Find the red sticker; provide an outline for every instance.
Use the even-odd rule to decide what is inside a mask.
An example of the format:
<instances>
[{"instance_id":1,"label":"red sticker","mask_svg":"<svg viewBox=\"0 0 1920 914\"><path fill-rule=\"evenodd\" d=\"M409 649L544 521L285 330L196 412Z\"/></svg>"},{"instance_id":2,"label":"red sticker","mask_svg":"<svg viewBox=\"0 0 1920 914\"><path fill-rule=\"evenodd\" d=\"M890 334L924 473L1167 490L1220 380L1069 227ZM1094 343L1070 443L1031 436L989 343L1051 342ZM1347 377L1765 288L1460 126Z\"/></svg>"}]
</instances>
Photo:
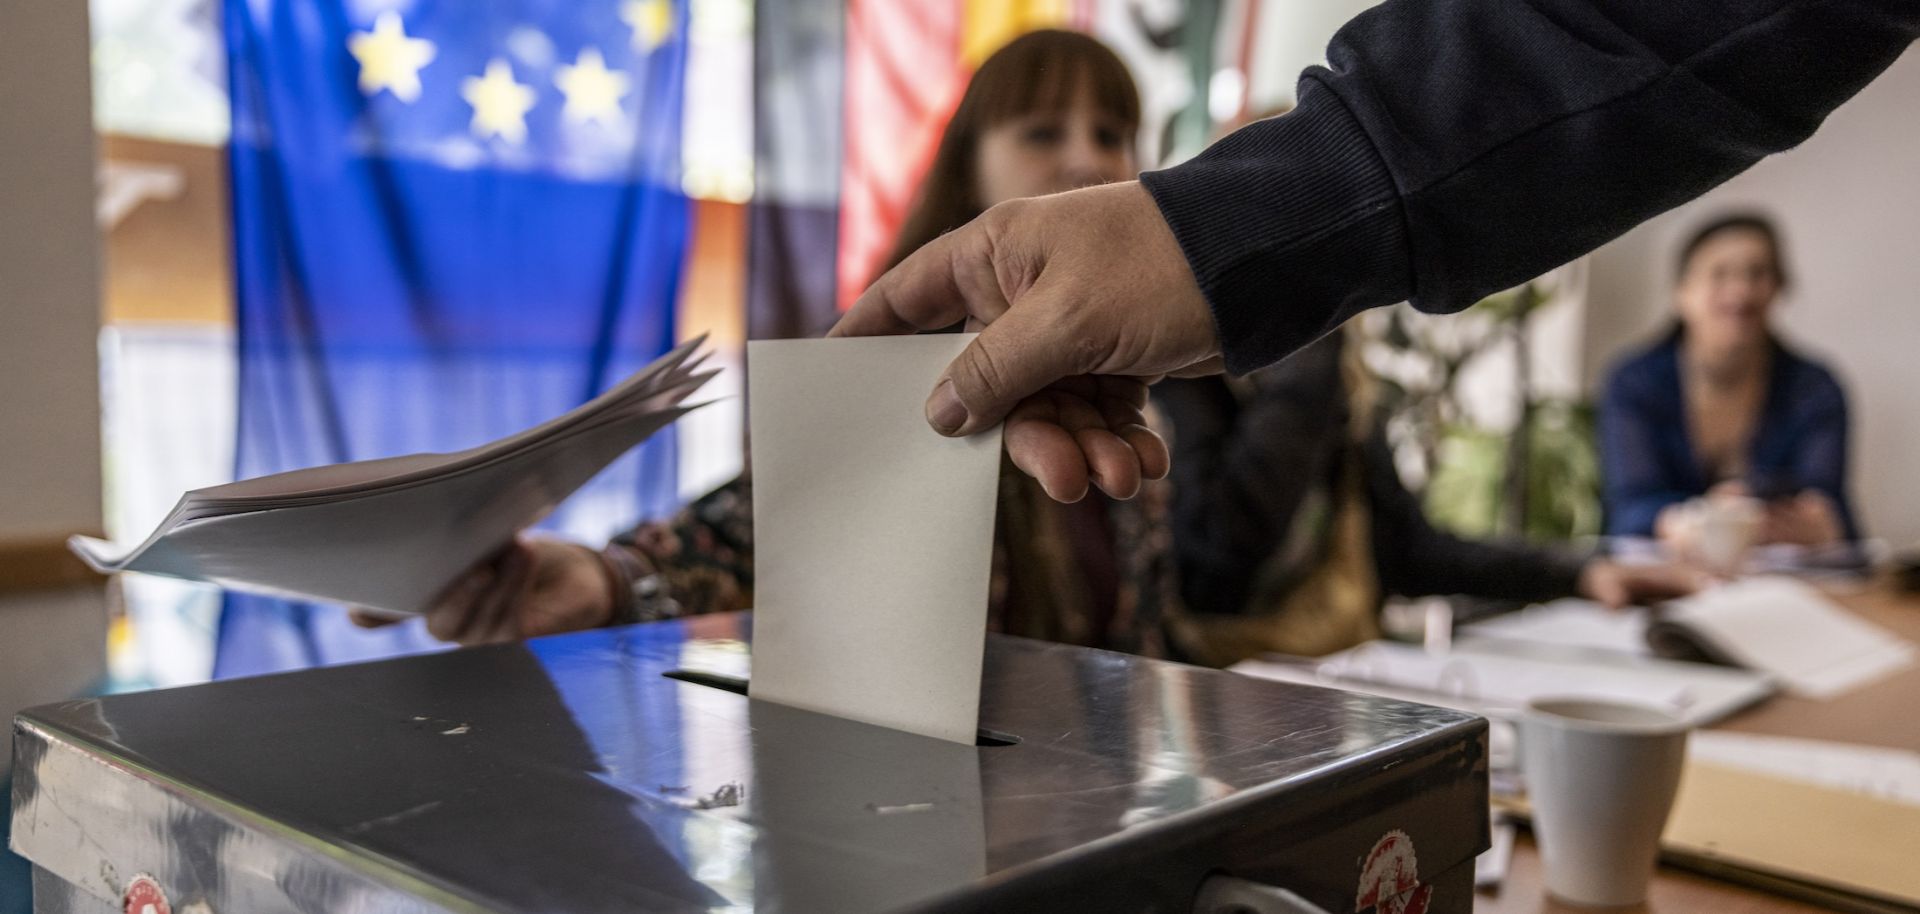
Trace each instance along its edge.
<instances>
[{"instance_id":1,"label":"red sticker","mask_svg":"<svg viewBox=\"0 0 1920 914\"><path fill-rule=\"evenodd\" d=\"M1417 859L1411 838L1401 831L1392 829L1378 840L1364 861L1355 904L1356 911L1373 907L1381 914L1426 914L1433 887L1420 884Z\"/></svg>"},{"instance_id":2,"label":"red sticker","mask_svg":"<svg viewBox=\"0 0 1920 914\"><path fill-rule=\"evenodd\" d=\"M137 874L129 884L123 896L123 914L172 914L172 910L164 892L156 880L148 874Z\"/></svg>"}]
</instances>

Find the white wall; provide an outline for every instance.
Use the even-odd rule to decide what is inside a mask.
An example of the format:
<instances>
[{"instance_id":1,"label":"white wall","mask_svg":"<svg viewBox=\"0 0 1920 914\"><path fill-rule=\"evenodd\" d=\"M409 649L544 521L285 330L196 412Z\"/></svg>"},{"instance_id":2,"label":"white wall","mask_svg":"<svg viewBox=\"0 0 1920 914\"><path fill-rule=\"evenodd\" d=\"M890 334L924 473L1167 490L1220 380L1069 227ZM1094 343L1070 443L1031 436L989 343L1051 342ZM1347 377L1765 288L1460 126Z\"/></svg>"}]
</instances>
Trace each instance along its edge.
<instances>
[{"instance_id":1,"label":"white wall","mask_svg":"<svg viewBox=\"0 0 1920 914\"><path fill-rule=\"evenodd\" d=\"M1693 204L1649 222L1598 252L1592 259L1586 364L1589 383L1596 382L1620 347L1654 334L1666 319L1675 248L1690 229L1719 210L1760 207L1779 218L1797 285L1779 313L1785 336L1832 366L1847 386L1853 414L1853 493L1868 533L1902 546L1920 539L1920 478L1913 473L1920 450L1920 412L1912 399L1920 384L1920 50L1910 49L1887 73L1838 111L1800 148L1769 159Z\"/></svg>"},{"instance_id":2,"label":"white wall","mask_svg":"<svg viewBox=\"0 0 1920 914\"><path fill-rule=\"evenodd\" d=\"M97 232L93 220L94 157L88 70L87 4L61 1L0 3L0 375L5 379L0 391L0 539L53 535L100 528L99 400L95 349L100 310Z\"/></svg>"},{"instance_id":3,"label":"white wall","mask_svg":"<svg viewBox=\"0 0 1920 914\"><path fill-rule=\"evenodd\" d=\"M100 315L98 238L94 225L94 160L90 96L87 3L64 0L0 1L0 546L101 528L101 478L96 340ZM104 609L100 587L0 596L0 725L22 706L62 698L99 675L103 665ZM0 750L4 750L10 727L0 726Z\"/></svg>"},{"instance_id":4,"label":"white wall","mask_svg":"<svg viewBox=\"0 0 1920 914\"><path fill-rule=\"evenodd\" d=\"M1295 103L1295 88L1300 72L1310 66L1324 64L1327 45L1335 32L1350 19L1376 4L1377 0L1263 0L1255 22L1254 51L1247 76L1250 86L1248 111L1257 114ZM1241 21L1242 12L1236 3L1228 3L1229 28Z\"/></svg>"},{"instance_id":5,"label":"white wall","mask_svg":"<svg viewBox=\"0 0 1920 914\"><path fill-rule=\"evenodd\" d=\"M9 770L12 758L12 716L21 709L71 698L98 684L105 674L106 615L100 587L87 587L15 595L0 599L0 777ZM0 801L0 815L6 815L7 805Z\"/></svg>"}]
</instances>

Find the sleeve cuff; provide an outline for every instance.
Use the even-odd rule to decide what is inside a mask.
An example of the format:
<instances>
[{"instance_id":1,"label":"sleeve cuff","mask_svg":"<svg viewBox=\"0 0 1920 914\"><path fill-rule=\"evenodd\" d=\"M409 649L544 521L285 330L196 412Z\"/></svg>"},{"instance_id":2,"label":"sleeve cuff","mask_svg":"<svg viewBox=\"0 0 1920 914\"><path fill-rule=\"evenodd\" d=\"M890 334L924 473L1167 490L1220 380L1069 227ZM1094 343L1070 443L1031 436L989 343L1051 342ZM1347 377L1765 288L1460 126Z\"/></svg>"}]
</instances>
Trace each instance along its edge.
<instances>
[{"instance_id":1,"label":"sleeve cuff","mask_svg":"<svg viewBox=\"0 0 1920 914\"><path fill-rule=\"evenodd\" d=\"M677 617L681 614L680 607L667 592L666 583L655 567L637 551L615 540L597 553L611 589L613 602L610 625L617 626Z\"/></svg>"},{"instance_id":2,"label":"sleeve cuff","mask_svg":"<svg viewBox=\"0 0 1920 914\"><path fill-rule=\"evenodd\" d=\"M1566 597L1580 597L1580 580L1588 564L1595 556L1575 554L1562 551L1555 554L1549 560L1550 567L1549 578L1551 594L1547 599L1556 599Z\"/></svg>"},{"instance_id":3,"label":"sleeve cuff","mask_svg":"<svg viewBox=\"0 0 1920 914\"><path fill-rule=\"evenodd\" d=\"M1186 163L1140 177L1173 231L1211 307L1229 371L1239 374L1270 364L1328 332L1360 310L1408 299L1412 292L1412 262L1397 187L1368 135L1335 93L1311 78L1302 80L1299 106L1293 112L1243 128Z\"/></svg>"}]
</instances>

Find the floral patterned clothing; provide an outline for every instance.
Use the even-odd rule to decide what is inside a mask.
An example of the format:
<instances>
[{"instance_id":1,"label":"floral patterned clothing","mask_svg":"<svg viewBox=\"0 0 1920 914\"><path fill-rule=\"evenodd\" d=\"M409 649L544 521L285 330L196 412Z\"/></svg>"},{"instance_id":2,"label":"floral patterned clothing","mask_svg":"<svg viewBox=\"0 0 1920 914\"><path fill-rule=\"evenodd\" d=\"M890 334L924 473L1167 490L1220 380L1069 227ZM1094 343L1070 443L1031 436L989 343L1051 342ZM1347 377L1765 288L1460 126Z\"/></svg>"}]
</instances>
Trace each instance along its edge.
<instances>
[{"instance_id":1,"label":"floral patterned clothing","mask_svg":"<svg viewBox=\"0 0 1920 914\"><path fill-rule=\"evenodd\" d=\"M989 606L989 625L993 630L1053 641L1154 656L1167 655L1162 621L1176 593L1164 485L1151 482L1137 499L1119 502L1094 492L1074 506L1054 503L1031 479L1003 464L999 493ZM614 540L609 548L623 550L653 575L671 610L660 615L713 613L747 609L753 605L753 535L751 481L745 474L686 506L672 518L644 524Z\"/></svg>"}]
</instances>

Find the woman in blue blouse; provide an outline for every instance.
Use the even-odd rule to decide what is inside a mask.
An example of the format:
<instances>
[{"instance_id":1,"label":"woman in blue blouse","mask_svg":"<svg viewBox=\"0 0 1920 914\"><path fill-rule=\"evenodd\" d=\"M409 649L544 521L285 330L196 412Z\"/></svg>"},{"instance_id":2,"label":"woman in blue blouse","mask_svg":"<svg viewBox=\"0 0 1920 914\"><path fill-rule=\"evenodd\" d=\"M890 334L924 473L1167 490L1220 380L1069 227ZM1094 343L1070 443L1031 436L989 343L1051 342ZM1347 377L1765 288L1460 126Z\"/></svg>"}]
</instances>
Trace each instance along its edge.
<instances>
[{"instance_id":1,"label":"woman in blue blouse","mask_svg":"<svg viewBox=\"0 0 1920 914\"><path fill-rule=\"evenodd\" d=\"M1848 422L1844 391L1828 369L1784 346L1770 330L1769 316L1788 279L1777 231L1765 217L1734 214L1702 226L1684 246L1674 295L1678 324L1662 341L1617 363L1608 382L1600 410L1600 444L1605 482L1606 529L1610 535L1674 537L1684 502L1709 492L1753 495L1766 503L1761 541L1817 546L1859 538L1846 490Z\"/></svg>"}]
</instances>

